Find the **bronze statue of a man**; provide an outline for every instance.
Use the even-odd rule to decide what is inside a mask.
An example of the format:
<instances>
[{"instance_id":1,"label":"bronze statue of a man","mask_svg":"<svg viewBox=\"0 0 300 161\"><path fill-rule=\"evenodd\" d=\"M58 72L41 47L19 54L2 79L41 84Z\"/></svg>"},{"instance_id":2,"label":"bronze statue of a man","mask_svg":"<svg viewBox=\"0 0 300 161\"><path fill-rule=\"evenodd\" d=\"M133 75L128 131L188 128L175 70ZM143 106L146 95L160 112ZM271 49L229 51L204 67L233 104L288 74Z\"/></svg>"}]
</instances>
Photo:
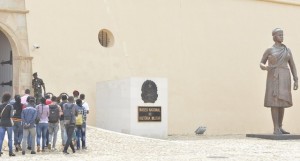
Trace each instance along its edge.
<instances>
[{"instance_id":1,"label":"bronze statue of a man","mask_svg":"<svg viewBox=\"0 0 300 161\"><path fill-rule=\"evenodd\" d=\"M292 101L291 86L291 77L290 70L293 76L294 84L293 89L296 90L298 89L298 80L296 68L291 51L283 43L282 45L283 39L283 29L277 28L273 30L272 34L275 44L271 47L266 50L261 60L260 67L263 70L267 70L267 76L265 97L264 104L265 107L270 107L271 111L274 128L273 134L291 134L282 128L282 124L284 115L284 109L293 105ZM265 64L268 60L268 65Z\"/></svg>"},{"instance_id":2,"label":"bronze statue of a man","mask_svg":"<svg viewBox=\"0 0 300 161\"><path fill-rule=\"evenodd\" d=\"M42 79L38 78L38 76L36 72L33 75L34 79L32 81L32 87L34 90L34 96L36 99L36 104L39 104L40 103L40 99L43 97L42 92L42 87L45 95L45 92L46 94L45 85Z\"/></svg>"}]
</instances>

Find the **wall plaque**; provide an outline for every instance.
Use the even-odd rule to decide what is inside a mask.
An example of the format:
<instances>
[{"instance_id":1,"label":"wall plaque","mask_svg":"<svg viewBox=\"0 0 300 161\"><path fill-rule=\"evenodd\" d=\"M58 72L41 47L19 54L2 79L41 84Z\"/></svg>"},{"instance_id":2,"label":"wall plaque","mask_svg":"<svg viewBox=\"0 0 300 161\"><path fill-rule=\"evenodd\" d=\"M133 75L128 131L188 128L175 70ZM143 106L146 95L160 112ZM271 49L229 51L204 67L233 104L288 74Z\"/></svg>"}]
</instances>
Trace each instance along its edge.
<instances>
[{"instance_id":1,"label":"wall plaque","mask_svg":"<svg viewBox=\"0 0 300 161\"><path fill-rule=\"evenodd\" d=\"M159 106L139 106L138 109L138 121L141 122L154 122L152 121L156 122L156 121L160 122L161 120L161 107Z\"/></svg>"}]
</instances>

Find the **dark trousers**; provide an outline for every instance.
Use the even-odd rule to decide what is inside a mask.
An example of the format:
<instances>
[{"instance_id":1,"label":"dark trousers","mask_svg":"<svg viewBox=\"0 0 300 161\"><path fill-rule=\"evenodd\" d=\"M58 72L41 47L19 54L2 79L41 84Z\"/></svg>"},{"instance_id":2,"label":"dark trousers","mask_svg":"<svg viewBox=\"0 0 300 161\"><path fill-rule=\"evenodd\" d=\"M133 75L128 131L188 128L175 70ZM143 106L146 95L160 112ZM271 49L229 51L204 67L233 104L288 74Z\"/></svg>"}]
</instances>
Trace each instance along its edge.
<instances>
[{"instance_id":1,"label":"dark trousers","mask_svg":"<svg viewBox=\"0 0 300 161\"><path fill-rule=\"evenodd\" d=\"M75 124L69 124L65 125L65 127L67 135L67 139L66 143L64 147L64 151L66 152L67 151L69 146L70 146L73 152L75 151L74 146L72 141L72 137L74 132L75 126Z\"/></svg>"}]
</instances>

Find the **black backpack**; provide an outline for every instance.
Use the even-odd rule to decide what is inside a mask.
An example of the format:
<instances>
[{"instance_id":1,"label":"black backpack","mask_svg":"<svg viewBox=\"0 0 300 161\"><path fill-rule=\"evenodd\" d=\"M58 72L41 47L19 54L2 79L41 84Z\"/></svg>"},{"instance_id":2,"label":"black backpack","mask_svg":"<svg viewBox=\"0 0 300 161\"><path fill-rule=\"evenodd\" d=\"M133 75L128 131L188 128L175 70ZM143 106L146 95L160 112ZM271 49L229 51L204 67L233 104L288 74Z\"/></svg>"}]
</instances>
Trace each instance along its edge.
<instances>
[{"instance_id":1,"label":"black backpack","mask_svg":"<svg viewBox=\"0 0 300 161\"><path fill-rule=\"evenodd\" d=\"M58 122L60 117L59 112L58 106L56 105L49 105L49 114L50 112L48 119L49 119L49 123L56 123Z\"/></svg>"}]
</instances>

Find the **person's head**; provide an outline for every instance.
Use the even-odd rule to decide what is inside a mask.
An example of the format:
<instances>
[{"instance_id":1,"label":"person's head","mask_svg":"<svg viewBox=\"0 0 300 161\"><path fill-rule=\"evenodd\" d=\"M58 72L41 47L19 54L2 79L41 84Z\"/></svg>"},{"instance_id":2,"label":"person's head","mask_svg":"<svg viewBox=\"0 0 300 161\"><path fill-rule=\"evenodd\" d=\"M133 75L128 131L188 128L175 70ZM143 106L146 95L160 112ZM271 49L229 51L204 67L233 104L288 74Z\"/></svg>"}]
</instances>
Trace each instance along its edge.
<instances>
[{"instance_id":1,"label":"person's head","mask_svg":"<svg viewBox=\"0 0 300 161\"><path fill-rule=\"evenodd\" d=\"M283 41L283 30L279 28L275 28L272 32L272 34L274 42L277 42L282 43Z\"/></svg>"},{"instance_id":2,"label":"person's head","mask_svg":"<svg viewBox=\"0 0 300 161\"><path fill-rule=\"evenodd\" d=\"M21 96L19 95L15 95L14 98L16 102L17 103L21 103Z\"/></svg>"},{"instance_id":3,"label":"person's head","mask_svg":"<svg viewBox=\"0 0 300 161\"><path fill-rule=\"evenodd\" d=\"M73 92L73 96L76 97L80 96L79 95L79 91L75 90Z\"/></svg>"},{"instance_id":4,"label":"person's head","mask_svg":"<svg viewBox=\"0 0 300 161\"><path fill-rule=\"evenodd\" d=\"M26 89L25 91L26 92L24 93L29 95L30 93L30 89Z\"/></svg>"},{"instance_id":5,"label":"person's head","mask_svg":"<svg viewBox=\"0 0 300 161\"><path fill-rule=\"evenodd\" d=\"M10 98L11 100L11 95L8 93L4 93L2 97L2 103L6 103L9 102Z\"/></svg>"},{"instance_id":6,"label":"person's head","mask_svg":"<svg viewBox=\"0 0 300 161\"><path fill-rule=\"evenodd\" d=\"M76 103L78 106L82 106L82 100L81 99L77 99L76 102Z\"/></svg>"},{"instance_id":7,"label":"person's head","mask_svg":"<svg viewBox=\"0 0 300 161\"><path fill-rule=\"evenodd\" d=\"M46 104L46 98L42 97L40 100L41 104Z\"/></svg>"},{"instance_id":8,"label":"person's head","mask_svg":"<svg viewBox=\"0 0 300 161\"><path fill-rule=\"evenodd\" d=\"M52 96L51 101L53 102L57 102L57 97L56 96Z\"/></svg>"},{"instance_id":9,"label":"person's head","mask_svg":"<svg viewBox=\"0 0 300 161\"><path fill-rule=\"evenodd\" d=\"M27 100L28 104L33 105L35 104L35 98L31 96L27 97Z\"/></svg>"},{"instance_id":10,"label":"person's head","mask_svg":"<svg viewBox=\"0 0 300 161\"><path fill-rule=\"evenodd\" d=\"M83 100L85 99L85 94L80 94L80 99Z\"/></svg>"},{"instance_id":11,"label":"person's head","mask_svg":"<svg viewBox=\"0 0 300 161\"><path fill-rule=\"evenodd\" d=\"M70 103L74 103L74 97L73 96L69 96L68 99L69 104Z\"/></svg>"},{"instance_id":12,"label":"person's head","mask_svg":"<svg viewBox=\"0 0 300 161\"><path fill-rule=\"evenodd\" d=\"M37 72L33 73L33 76L35 79L38 78Z\"/></svg>"},{"instance_id":13,"label":"person's head","mask_svg":"<svg viewBox=\"0 0 300 161\"><path fill-rule=\"evenodd\" d=\"M62 95L61 97L62 101L66 101L68 99L67 96L68 95Z\"/></svg>"},{"instance_id":14,"label":"person's head","mask_svg":"<svg viewBox=\"0 0 300 161\"><path fill-rule=\"evenodd\" d=\"M46 99L50 99L50 95L48 94L46 94L45 97Z\"/></svg>"}]
</instances>

